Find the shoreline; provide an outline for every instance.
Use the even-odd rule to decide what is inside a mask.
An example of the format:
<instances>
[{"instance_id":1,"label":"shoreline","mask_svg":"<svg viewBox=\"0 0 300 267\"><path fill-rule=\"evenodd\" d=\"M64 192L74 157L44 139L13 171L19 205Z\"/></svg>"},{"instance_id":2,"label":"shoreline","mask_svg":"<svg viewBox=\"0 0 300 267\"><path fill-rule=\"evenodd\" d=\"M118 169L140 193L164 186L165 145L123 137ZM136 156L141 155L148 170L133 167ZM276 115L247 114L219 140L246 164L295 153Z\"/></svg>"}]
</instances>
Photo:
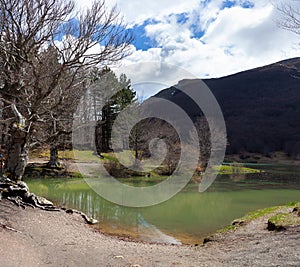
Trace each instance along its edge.
<instances>
[{"instance_id":1,"label":"shoreline","mask_svg":"<svg viewBox=\"0 0 300 267\"><path fill-rule=\"evenodd\" d=\"M0 200L0 222L2 226L0 230L0 252L3 256L2 263L3 267L18 266L119 266L144 266L148 267L175 266L254 266L264 266L274 264L287 267L287 263L293 266L300 265L300 226L291 227L284 231L267 231L266 226L266 218L262 217L254 219L245 225L237 228L236 230L216 235L212 241L200 246L159 244L131 241L105 235L88 226L79 214L68 214L64 212L52 212L29 208L24 210L6 200Z\"/></svg>"},{"instance_id":2,"label":"shoreline","mask_svg":"<svg viewBox=\"0 0 300 267\"><path fill-rule=\"evenodd\" d=\"M160 236L156 236L152 239L153 233L150 237L139 229L137 232L135 225L124 226L123 224L119 225L117 224L111 227L110 222L103 222L102 223L100 219L99 226L94 228L105 235L120 237L125 240L130 240L139 242L142 241L153 243L168 243L168 241L164 242L161 242ZM181 235L177 235L169 231L171 228L167 229L159 228L163 235L170 236L179 241L183 244L188 245L197 245L201 244L204 239L211 233L217 229L217 226L211 231L207 231L204 235L200 235L199 232L192 236L185 235L185 234ZM76 206L71 205L68 207L77 209L79 208ZM101 214L97 214L100 216L94 215L96 219L101 218ZM218 226L218 228L224 227L227 224L223 224ZM57 205L60 206L60 202L56 202ZM237 216L242 216L243 213L241 213ZM35 192L38 194L43 194L40 192ZM232 221L235 217L230 217ZM230 224L230 220L225 222ZM158 240L157 242L154 240ZM87 210L84 211L87 212ZM47 179L49 178L44 178Z\"/></svg>"}]
</instances>

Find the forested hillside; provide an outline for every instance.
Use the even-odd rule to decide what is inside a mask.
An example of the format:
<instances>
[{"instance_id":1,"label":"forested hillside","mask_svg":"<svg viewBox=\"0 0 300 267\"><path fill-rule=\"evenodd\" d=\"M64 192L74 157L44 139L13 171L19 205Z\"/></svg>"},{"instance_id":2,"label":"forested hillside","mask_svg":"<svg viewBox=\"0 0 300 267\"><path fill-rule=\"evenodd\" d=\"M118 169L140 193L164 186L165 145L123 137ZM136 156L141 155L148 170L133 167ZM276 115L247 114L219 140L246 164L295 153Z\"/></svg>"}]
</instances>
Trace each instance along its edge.
<instances>
[{"instance_id":1,"label":"forested hillside","mask_svg":"<svg viewBox=\"0 0 300 267\"><path fill-rule=\"evenodd\" d=\"M227 128L228 140L227 154L250 152L261 153L265 155L275 151L283 151L293 158L300 158L300 58L294 58L263 67L220 78L203 80L211 90L218 101L223 112ZM160 92L155 96L170 100L179 105L195 120L201 113L198 107L181 91L171 87Z\"/></svg>"}]
</instances>

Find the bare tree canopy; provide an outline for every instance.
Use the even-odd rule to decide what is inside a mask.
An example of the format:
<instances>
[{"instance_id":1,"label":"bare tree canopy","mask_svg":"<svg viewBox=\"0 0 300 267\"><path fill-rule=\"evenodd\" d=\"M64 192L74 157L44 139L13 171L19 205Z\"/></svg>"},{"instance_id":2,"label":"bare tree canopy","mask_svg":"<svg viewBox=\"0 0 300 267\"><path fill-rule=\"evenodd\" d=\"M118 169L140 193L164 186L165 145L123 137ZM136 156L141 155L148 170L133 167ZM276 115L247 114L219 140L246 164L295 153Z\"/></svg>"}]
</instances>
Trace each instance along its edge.
<instances>
[{"instance_id":1,"label":"bare tree canopy","mask_svg":"<svg viewBox=\"0 0 300 267\"><path fill-rule=\"evenodd\" d=\"M27 161L28 150L37 127L41 127L41 123L53 122L53 134L55 134L56 123L60 117L72 116L72 112L84 89L88 70L95 67L100 68L117 62L130 54L130 44L132 40L132 36L123 23L122 18L116 8L108 9L104 0L95 0L90 8L80 11L76 10L74 0L0 0L0 96L1 110L0 114L1 144L5 144L7 153L7 162L6 171L9 177L21 180Z\"/></svg>"},{"instance_id":2,"label":"bare tree canopy","mask_svg":"<svg viewBox=\"0 0 300 267\"><path fill-rule=\"evenodd\" d=\"M64 66L67 65L73 67L110 63L118 61L129 54L129 45L132 41L132 37L129 32L125 30L122 18L115 7L110 10L107 9L104 0L94 1L91 8L80 12L76 12L74 1L70 0L23 0L19 1L7 0L0 0L0 18L1 40L0 50L5 56L5 63L10 64L19 63L19 61L31 61L29 55L34 54L44 48L53 45L59 51L60 59ZM101 47L100 51L94 52L93 48L97 47L100 43ZM61 42L58 42L59 38L63 38Z\"/></svg>"},{"instance_id":3,"label":"bare tree canopy","mask_svg":"<svg viewBox=\"0 0 300 267\"><path fill-rule=\"evenodd\" d=\"M297 34L300 34L300 1L298 0L289 0L291 1L287 1L281 2L283 1L278 1L274 4L277 9L282 15L282 17L278 22L279 27L293 32Z\"/></svg>"}]
</instances>

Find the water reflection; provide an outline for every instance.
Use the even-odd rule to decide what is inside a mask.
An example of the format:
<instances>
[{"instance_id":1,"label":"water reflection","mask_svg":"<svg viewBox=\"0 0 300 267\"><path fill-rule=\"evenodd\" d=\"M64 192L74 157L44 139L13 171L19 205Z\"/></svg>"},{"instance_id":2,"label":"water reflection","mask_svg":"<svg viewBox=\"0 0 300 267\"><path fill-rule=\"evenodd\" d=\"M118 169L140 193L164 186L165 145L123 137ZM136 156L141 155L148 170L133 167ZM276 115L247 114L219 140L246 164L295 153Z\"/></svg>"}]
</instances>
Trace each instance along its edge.
<instances>
[{"instance_id":1,"label":"water reflection","mask_svg":"<svg viewBox=\"0 0 300 267\"><path fill-rule=\"evenodd\" d=\"M60 179L40 180L33 179L27 181L31 191L37 194L42 195L62 206L80 210L95 218L99 221L99 229L107 233L133 237L135 239L153 242L174 243L199 243L206 236L212 232L227 225L234 219L242 216L249 211L269 206L283 204L292 201L300 201L300 181L298 176L287 176L280 174L261 173L254 175L246 175L244 180L234 179L229 175L219 176L211 188L205 193L198 193L196 185L188 185L185 190L168 201L156 206L144 208L132 208L120 206L103 199L92 190L88 186L83 180Z\"/></svg>"},{"instance_id":2,"label":"water reflection","mask_svg":"<svg viewBox=\"0 0 300 267\"><path fill-rule=\"evenodd\" d=\"M140 209L136 209L119 206L104 200L87 187L82 189L83 182L82 180L81 190L64 190L64 187L56 183L52 184L50 182L47 192L47 196L52 199L54 196L58 196L55 202L60 205L66 208L74 208L85 212L88 216L99 219L99 226L100 230L104 229L105 232L109 232L112 234L120 234L122 229L124 235L134 235L134 238L139 240L151 242L163 243L180 244L181 242L175 238L164 233L154 225L147 221L143 216ZM29 182L31 189L35 192L43 191L45 194L45 184L41 183L37 184L33 181ZM65 189L71 186L67 182L65 185ZM74 183L72 187L76 188L76 183Z\"/></svg>"}]
</instances>

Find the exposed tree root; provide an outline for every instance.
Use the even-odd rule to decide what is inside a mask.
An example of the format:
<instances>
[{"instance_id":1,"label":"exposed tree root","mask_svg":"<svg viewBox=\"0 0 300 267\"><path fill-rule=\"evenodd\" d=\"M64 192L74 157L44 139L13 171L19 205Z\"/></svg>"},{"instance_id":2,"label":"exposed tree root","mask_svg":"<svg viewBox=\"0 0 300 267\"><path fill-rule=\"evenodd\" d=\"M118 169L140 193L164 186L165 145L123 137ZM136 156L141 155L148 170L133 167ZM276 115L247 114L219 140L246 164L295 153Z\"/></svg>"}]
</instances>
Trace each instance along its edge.
<instances>
[{"instance_id":1,"label":"exposed tree root","mask_svg":"<svg viewBox=\"0 0 300 267\"><path fill-rule=\"evenodd\" d=\"M23 233L21 231L17 230L2 223L0 223L0 224L3 228L14 232L21 233Z\"/></svg>"},{"instance_id":2,"label":"exposed tree root","mask_svg":"<svg viewBox=\"0 0 300 267\"><path fill-rule=\"evenodd\" d=\"M66 213L71 214L76 213L81 215L88 224L95 224L99 222L96 219L88 217L86 214L80 211L73 209L68 209L62 208L63 211L64 209Z\"/></svg>"},{"instance_id":3,"label":"exposed tree root","mask_svg":"<svg viewBox=\"0 0 300 267\"><path fill-rule=\"evenodd\" d=\"M60 211L60 209L59 209L53 205L53 203L41 197L37 196L34 194L29 192L29 189L25 182L19 181L21 182L14 182L7 178L1 178L0 183L0 189L1 197L5 198L9 200L19 206L23 208L25 208L25 206L29 206L33 208L39 208L44 210L55 211Z\"/></svg>"},{"instance_id":4,"label":"exposed tree root","mask_svg":"<svg viewBox=\"0 0 300 267\"><path fill-rule=\"evenodd\" d=\"M38 208L43 210L52 211L61 211L63 210L68 213L76 213L81 215L88 224L94 224L98 222L98 221L94 219L89 217L83 212L71 209L57 208L53 203L46 199L29 192L29 189L25 182L22 181L16 182L4 177L0 177L0 199L3 198L7 199L15 204L20 207L25 209L27 205L28 206L34 208Z\"/></svg>"}]
</instances>

